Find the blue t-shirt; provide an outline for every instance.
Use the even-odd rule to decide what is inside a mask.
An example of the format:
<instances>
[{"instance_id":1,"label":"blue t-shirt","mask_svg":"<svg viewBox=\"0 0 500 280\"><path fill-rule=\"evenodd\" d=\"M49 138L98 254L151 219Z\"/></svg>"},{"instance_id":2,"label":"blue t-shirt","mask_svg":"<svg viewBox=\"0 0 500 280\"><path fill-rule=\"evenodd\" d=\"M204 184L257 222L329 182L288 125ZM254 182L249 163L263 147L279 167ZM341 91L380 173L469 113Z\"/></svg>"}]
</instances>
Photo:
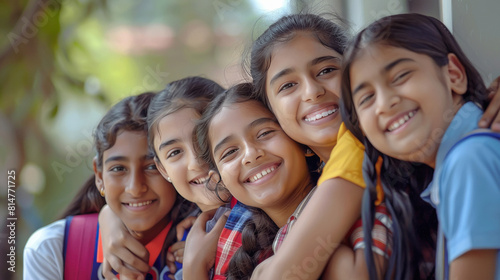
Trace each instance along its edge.
<instances>
[{"instance_id":1,"label":"blue t-shirt","mask_svg":"<svg viewBox=\"0 0 500 280\"><path fill-rule=\"evenodd\" d=\"M466 139L455 145L464 135L478 128L477 124L482 114L481 109L471 102L464 104L455 116L444 135L437 154L433 181L422 194L422 198L433 205L436 209L441 229L446 239L447 259L446 266L458 257L471 250L478 249L497 249L496 275L495 279L500 280L500 139L485 135L476 135Z\"/></svg>"}]
</instances>

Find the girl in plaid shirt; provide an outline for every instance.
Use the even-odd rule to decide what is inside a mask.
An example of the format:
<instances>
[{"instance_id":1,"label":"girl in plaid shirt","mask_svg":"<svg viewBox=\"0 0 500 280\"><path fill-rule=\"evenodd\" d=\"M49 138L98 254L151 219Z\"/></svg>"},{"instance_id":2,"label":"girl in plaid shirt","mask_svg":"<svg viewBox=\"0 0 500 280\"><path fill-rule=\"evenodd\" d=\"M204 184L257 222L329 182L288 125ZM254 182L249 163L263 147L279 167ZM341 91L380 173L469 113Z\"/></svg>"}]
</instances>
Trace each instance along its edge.
<instances>
[{"instance_id":1,"label":"girl in plaid shirt","mask_svg":"<svg viewBox=\"0 0 500 280\"><path fill-rule=\"evenodd\" d=\"M242 232L242 246L233 257L229 265L228 279L248 279L256 265L272 255L279 247L314 191L317 178L319 162L317 158L313 157L306 160L307 149L288 137L281 128L274 115L262 103L251 96L253 89L251 84L240 84L229 89L226 93L215 98L209 105L202 117L197 129L198 144L203 158L208 163L212 171L237 199L250 207L254 215ZM382 236L388 235L387 227L383 226ZM349 247L354 245L347 240L342 247ZM328 248L322 248L324 256L328 255ZM381 251L386 252L385 240ZM334 259L335 265L340 263L338 259Z\"/></svg>"}]
</instances>

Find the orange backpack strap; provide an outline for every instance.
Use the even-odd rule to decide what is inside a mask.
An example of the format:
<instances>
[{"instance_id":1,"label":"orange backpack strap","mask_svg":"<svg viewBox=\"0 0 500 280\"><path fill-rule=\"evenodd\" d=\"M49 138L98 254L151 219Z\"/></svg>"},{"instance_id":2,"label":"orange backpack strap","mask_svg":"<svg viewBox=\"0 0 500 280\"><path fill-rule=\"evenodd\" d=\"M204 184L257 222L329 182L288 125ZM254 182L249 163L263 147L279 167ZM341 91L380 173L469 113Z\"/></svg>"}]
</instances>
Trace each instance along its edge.
<instances>
[{"instance_id":1,"label":"orange backpack strap","mask_svg":"<svg viewBox=\"0 0 500 280\"><path fill-rule=\"evenodd\" d=\"M90 214L71 216L66 218L66 224L63 254L64 262L64 279L91 279L91 278L95 256L97 235L98 231L98 213Z\"/></svg>"}]
</instances>

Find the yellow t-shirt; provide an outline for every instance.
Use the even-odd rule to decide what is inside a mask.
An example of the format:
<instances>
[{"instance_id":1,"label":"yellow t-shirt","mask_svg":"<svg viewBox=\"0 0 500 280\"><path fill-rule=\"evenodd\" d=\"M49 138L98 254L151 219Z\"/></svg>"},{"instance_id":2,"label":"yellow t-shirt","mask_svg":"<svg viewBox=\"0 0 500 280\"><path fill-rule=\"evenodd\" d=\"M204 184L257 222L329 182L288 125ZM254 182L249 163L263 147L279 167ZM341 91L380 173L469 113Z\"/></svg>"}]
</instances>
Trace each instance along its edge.
<instances>
[{"instance_id":1,"label":"yellow t-shirt","mask_svg":"<svg viewBox=\"0 0 500 280\"><path fill-rule=\"evenodd\" d=\"M318 181L318 186L328 179L341 178L364 188L366 187L363 177L362 169L365 147L345 126L342 122L337 137L337 143L331 153L330 158L325 165ZM377 184L377 198L376 205L380 204L383 199L383 190L380 181L380 175ZM377 173L380 174L382 159L380 158L377 163L376 166Z\"/></svg>"}]
</instances>

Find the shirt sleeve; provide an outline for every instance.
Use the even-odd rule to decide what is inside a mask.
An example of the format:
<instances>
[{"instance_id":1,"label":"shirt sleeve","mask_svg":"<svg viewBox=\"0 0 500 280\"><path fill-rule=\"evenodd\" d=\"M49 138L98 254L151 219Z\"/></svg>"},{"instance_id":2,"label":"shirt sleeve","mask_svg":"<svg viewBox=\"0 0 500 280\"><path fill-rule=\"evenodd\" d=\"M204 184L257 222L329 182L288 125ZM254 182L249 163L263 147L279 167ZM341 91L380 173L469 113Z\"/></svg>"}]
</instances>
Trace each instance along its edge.
<instances>
[{"instance_id":1,"label":"shirt sleeve","mask_svg":"<svg viewBox=\"0 0 500 280\"><path fill-rule=\"evenodd\" d=\"M475 249L500 249L500 140L490 136L474 136L460 143L450 151L443 165L439 180L439 190L440 202L437 207L440 222L447 240L448 257L450 262L468 251Z\"/></svg>"},{"instance_id":2,"label":"shirt sleeve","mask_svg":"<svg viewBox=\"0 0 500 280\"><path fill-rule=\"evenodd\" d=\"M362 170L362 166L364 155L364 147L361 142L345 128L345 126L342 122L338 135L337 143L331 153L330 158L327 162L318 181L318 187L326 180L339 177L364 188L366 186L363 177Z\"/></svg>"},{"instance_id":3,"label":"shirt sleeve","mask_svg":"<svg viewBox=\"0 0 500 280\"><path fill-rule=\"evenodd\" d=\"M363 188L367 187L363 176L363 162L365 154L365 147L345 126L343 122L339 129L337 142L331 153L330 158L327 162L318 181L318 186L320 186L327 180L335 178L341 178ZM382 186L380 181L380 177L378 175L377 186L377 198L376 205L379 205L383 201L384 195ZM380 174L382 163L381 157L377 162L375 166L378 174Z\"/></svg>"},{"instance_id":4,"label":"shirt sleeve","mask_svg":"<svg viewBox=\"0 0 500 280\"><path fill-rule=\"evenodd\" d=\"M23 280L29 280L33 279L42 280L52 280L63 279L63 246L65 221L61 220L47 226L36 231L29 239L25 247L23 257Z\"/></svg>"}]
</instances>

